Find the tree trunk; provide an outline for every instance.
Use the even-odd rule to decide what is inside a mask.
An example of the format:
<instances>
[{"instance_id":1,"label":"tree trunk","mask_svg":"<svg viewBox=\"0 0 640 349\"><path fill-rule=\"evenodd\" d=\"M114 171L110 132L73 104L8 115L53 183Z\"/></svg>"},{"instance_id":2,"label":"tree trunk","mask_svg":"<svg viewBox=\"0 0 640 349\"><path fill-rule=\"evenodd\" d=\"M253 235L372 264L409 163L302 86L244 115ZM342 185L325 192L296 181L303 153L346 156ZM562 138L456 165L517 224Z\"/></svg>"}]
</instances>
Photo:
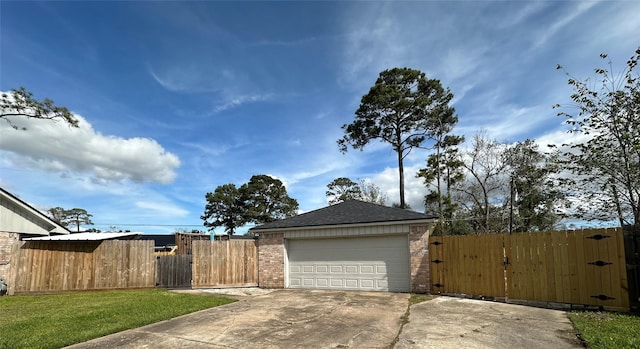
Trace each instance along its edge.
<instances>
[{"instance_id":1,"label":"tree trunk","mask_svg":"<svg viewBox=\"0 0 640 349\"><path fill-rule=\"evenodd\" d=\"M438 210L439 220L442 225L443 217L443 207L441 187L441 172L440 168L441 162L440 145L438 144L442 141L438 140L436 151L437 163L437 169L436 173L437 183L438 205Z\"/></svg>"},{"instance_id":2,"label":"tree trunk","mask_svg":"<svg viewBox=\"0 0 640 349\"><path fill-rule=\"evenodd\" d=\"M403 158L402 149L399 149L397 153L398 155L399 176L400 206L402 209L406 208L405 202L404 183L404 177Z\"/></svg>"}]
</instances>

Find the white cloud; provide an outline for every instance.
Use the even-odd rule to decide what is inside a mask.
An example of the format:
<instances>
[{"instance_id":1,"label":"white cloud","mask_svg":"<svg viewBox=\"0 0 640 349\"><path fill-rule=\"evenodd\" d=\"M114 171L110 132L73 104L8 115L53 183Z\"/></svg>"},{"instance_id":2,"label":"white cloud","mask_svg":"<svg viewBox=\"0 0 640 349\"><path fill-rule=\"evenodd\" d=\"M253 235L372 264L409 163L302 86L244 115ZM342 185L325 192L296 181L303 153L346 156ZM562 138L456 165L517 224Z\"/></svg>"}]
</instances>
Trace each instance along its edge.
<instances>
[{"instance_id":1,"label":"white cloud","mask_svg":"<svg viewBox=\"0 0 640 349\"><path fill-rule=\"evenodd\" d=\"M6 152L6 160L20 168L28 168L67 175L86 174L96 183L126 180L140 183L144 182L171 183L176 177L175 169L181 165L177 156L167 151L153 139L136 137L127 139L120 137L103 135L93 129L92 125L79 115L75 115L79 122L79 128L70 128L65 123L23 118L15 119L14 123L26 127L26 131L13 130L7 125L0 125L1 136L0 141L0 149Z\"/></svg>"},{"instance_id":2,"label":"white cloud","mask_svg":"<svg viewBox=\"0 0 640 349\"><path fill-rule=\"evenodd\" d=\"M209 116L247 104L272 100L275 94L255 92L255 84L251 84L251 79L244 73L239 73L229 68L215 69L205 64L191 63L186 63L170 67L159 73L149 66L147 70L153 79L164 88L172 92L195 93L207 93L212 94L211 99L215 104L207 115Z\"/></svg>"},{"instance_id":3,"label":"white cloud","mask_svg":"<svg viewBox=\"0 0 640 349\"><path fill-rule=\"evenodd\" d=\"M522 4L518 4L518 8L512 13L508 16L503 16L502 20L495 23L499 28L504 29L508 29L511 27L516 27L524 23L528 19L532 16L537 14L541 12L549 6L550 2L538 1L533 1L531 2L523 2Z\"/></svg>"},{"instance_id":4,"label":"white cloud","mask_svg":"<svg viewBox=\"0 0 640 349\"><path fill-rule=\"evenodd\" d=\"M494 104L489 109L483 110L479 114L469 115L467 119L462 119L456 131L465 135L466 139L470 139L480 130L485 130L490 137L501 142L505 141L524 140L525 138L535 136L535 129L543 126L547 127L553 123L560 125L560 120L554 119L555 117L549 113L550 108L545 106L533 107L504 104Z\"/></svg>"},{"instance_id":5,"label":"white cloud","mask_svg":"<svg viewBox=\"0 0 640 349\"><path fill-rule=\"evenodd\" d=\"M215 106L210 114L215 114L223 111L237 107L241 105L249 103L253 103L270 100L274 96L270 94L265 94L263 95L242 95L234 96L222 103Z\"/></svg>"},{"instance_id":6,"label":"white cloud","mask_svg":"<svg viewBox=\"0 0 640 349\"><path fill-rule=\"evenodd\" d=\"M203 71L202 68L192 64L183 64L185 65L175 66L165 70L161 73L149 67L147 69L152 78L161 86L166 89L173 92L213 92L221 90L223 83L217 84L220 80L225 79L229 75L226 71L208 72Z\"/></svg>"},{"instance_id":7,"label":"white cloud","mask_svg":"<svg viewBox=\"0 0 640 349\"><path fill-rule=\"evenodd\" d=\"M597 5L598 1L586 1L584 2L578 2L577 6L573 6L568 10L555 22L550 26L544 27L542 32L538 36L534 44L534 48L538 48L546 43L549 39L554 37L554 35L590 9L594 6Z\"/></svg>"},{"instance_id":8,"label":"white cloud","mask_svg":"<svg viewBox=\"0 0 640 349\"><path fill-rule=\"evenodd\" d=\"M552 150L548 145L555 145L563 151L567 151L571 149L567 146L562 146L565 144L581 144L586 142L590 140L593 134L576 133L569 133L565 130L554 130L556 131L549 132L539 137L535 140L538 145L540 150L544 152L548 152Z\"/></svg>"},{"instance_id":9,"label":"white cloud","mask_svg":"<svg viewBox=\"0 0 640 349\"><path fill-rule=\"evenodd\" d=\"M414 175L422 166L417 164L410 166L404 166L405 178L405 201L414 211L424 211L424 198L428 191L422 180ZM388 205L395 203L399 203L399 175L397 167L387 167L382 172L375 174L368 178L362 179L369 180L380 188L382 192L386 194L388 199Z\"/></svg>"},{"instance_id":10,"label":"white cloud","mask_svg":"<svg viewBox=\"0 0 640 349\"><path fill-rule=\"evenodd\" d=\"M146 211L146 215L152 216L175 217L184 217L188 215L189 211L183 209L170 202L161 202L144 200L140 200L135 202L135 206L139 209Z\"/></svg>"}]
</instances>

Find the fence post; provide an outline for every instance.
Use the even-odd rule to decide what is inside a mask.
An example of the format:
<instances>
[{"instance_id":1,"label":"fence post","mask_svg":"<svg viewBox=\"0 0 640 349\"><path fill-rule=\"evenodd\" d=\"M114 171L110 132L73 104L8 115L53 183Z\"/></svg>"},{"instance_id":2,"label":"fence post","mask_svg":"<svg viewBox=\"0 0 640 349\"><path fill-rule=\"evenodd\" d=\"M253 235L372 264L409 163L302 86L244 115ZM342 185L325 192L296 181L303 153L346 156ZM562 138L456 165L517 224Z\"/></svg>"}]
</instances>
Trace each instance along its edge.
<instances>
[{"instance_id":1,"label":"fence post","mask_svg":"<svg viewBox=\"0 0 640 349\"><path fill-rule=\"evenodd\" d=\"M636 225L632 226L623 226L624 246L626 261L626 266L629 291L629 305L631 311L640 311L640 226Z\"/></svg>"}]
</instances>

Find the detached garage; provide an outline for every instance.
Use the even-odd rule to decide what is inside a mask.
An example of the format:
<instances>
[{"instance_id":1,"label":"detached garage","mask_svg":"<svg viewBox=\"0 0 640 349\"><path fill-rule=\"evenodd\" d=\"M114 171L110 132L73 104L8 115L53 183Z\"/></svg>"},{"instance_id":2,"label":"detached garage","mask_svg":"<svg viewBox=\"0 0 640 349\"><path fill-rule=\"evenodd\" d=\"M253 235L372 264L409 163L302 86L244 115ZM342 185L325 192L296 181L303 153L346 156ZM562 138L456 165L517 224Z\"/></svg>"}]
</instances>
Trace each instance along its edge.
<instances>
[{"instance_id":1,"label":"detached garage","mask_svg":"<svg viewBox=\"0 0 640 349\"><path fill-rule=\"evenodd\" d=\"M426 292L428 288L429 265L428 256L428 236L435 222L433 217L416 212L358 201L352 200L253 228L249 231L259 236L258 262L260 287L271 288L292 288L404 292Z\"/></svg>"}]
</instances>

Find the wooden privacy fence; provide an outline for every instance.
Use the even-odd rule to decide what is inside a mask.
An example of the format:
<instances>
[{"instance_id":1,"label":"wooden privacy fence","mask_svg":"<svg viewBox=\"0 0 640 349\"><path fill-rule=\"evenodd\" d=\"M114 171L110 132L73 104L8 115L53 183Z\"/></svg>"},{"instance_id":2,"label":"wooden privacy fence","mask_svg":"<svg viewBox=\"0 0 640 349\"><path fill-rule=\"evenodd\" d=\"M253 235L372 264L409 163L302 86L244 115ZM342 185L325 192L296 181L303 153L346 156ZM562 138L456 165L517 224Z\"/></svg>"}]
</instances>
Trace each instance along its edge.
<instances>
[{"instance_id":1,"label":"wooden privacy fence","mask_svg":"<svg viewBox=\"0 0 640 349\"><path fill-rule=\"evenodd\" d=\"M171 255L157 256L156 254L156 287L167 288L180 288L191 287L192 273L192 255Z\"/></svg>"},{"instance_id":2,"label":"wooden privacy fence","mask_svg":"<svg viewBox=\"0 0 640 349\"><path fill-rule=\"evenodd\" d=\"M193 288L232 286L258 286L257 251L257 242L254 240L228 240L226 241L193 241L192 244L193 261L192 266L192 273L193 277L192 284Z\"/></svg>"},{"instance_id":3,"label":"wooden privacy fence","mask_svg":"<svg viewBox=\"0 0 640 349\"><path fill-rule=\"evenodd\" d=\"M28 241L17 242L13 247L11 260L12 272L12 279L10 284L10 294L20 294L88 290L154 287L155 277L155 262L153 241L135 240L115 240L111 241Z\"/></svg>"},{"instance_id":4,"label":"wooden privacy fence","mask_svg":"<svg viewBox=\"0 0 640 349\"><path fill-rule=\"evenodd\" d=\"M621 229L594 229L578 231L542 232L507 234L494 234L463 236L439 236L430 238L431 280L431 293L462 294L471 296L532 302L568 304L586 306L595 306L613 310L629 310L629 294L624 249L623 233Z\"/></svg>"}]
</instances>

